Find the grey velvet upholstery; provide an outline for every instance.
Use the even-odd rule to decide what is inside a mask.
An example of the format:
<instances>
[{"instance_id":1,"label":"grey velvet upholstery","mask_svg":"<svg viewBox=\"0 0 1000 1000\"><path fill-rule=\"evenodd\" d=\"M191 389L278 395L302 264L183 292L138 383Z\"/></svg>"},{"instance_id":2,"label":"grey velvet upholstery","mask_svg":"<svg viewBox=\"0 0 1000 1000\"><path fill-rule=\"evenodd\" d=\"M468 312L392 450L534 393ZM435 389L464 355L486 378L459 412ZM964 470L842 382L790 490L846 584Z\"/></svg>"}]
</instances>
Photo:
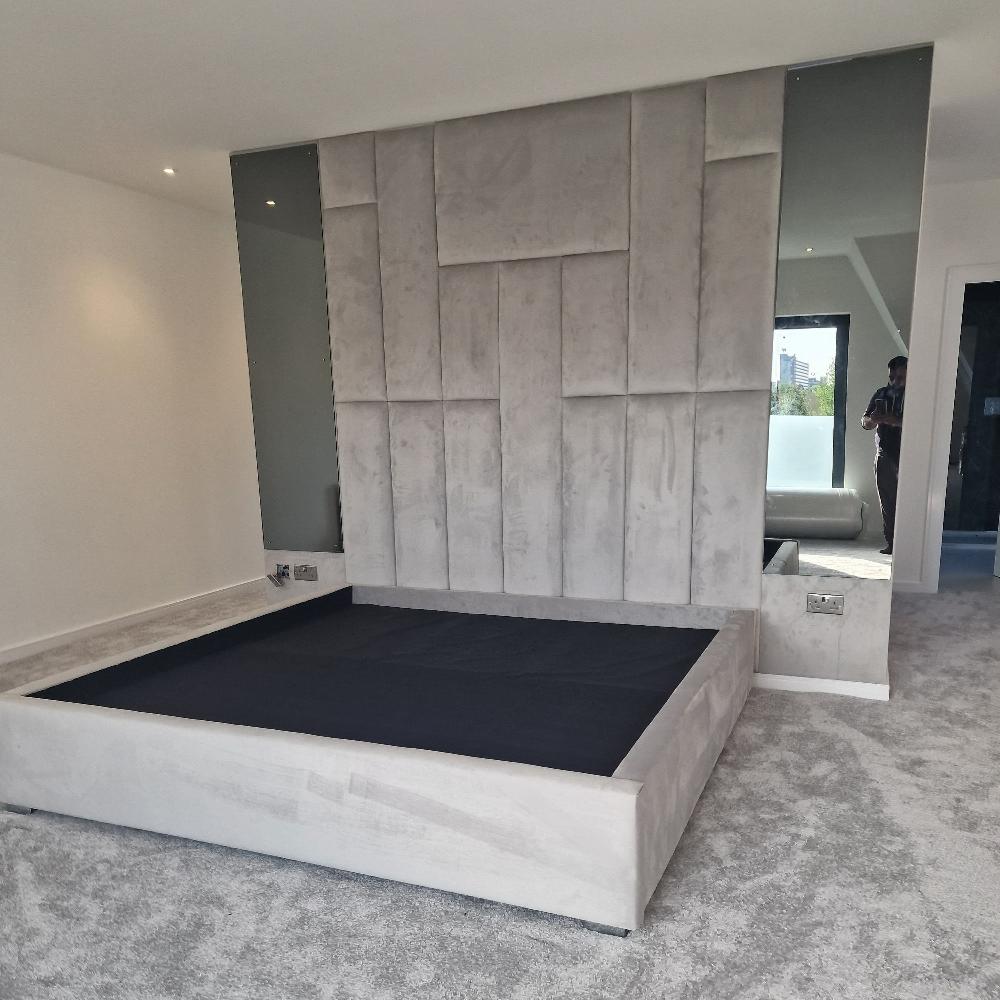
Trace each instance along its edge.
<instances>
[{"instance_id":1,"label":"grey velvet upholstery","mask_svg":"<svg viewBox=\"0 0 1000 1000\"><path fill-rule=\"evenodd\" d=\"M381 412L344 409L343 446L353 453L342 468L349 579L355 583L758 608L781 149L784 69L774 68L679 85L320 142L334 381L338 407L381 402ZM366 421L374 433L366 443L357 435ZM375 477L367 484L346 482L358 475Z\"/></svg>"}]
</instances>

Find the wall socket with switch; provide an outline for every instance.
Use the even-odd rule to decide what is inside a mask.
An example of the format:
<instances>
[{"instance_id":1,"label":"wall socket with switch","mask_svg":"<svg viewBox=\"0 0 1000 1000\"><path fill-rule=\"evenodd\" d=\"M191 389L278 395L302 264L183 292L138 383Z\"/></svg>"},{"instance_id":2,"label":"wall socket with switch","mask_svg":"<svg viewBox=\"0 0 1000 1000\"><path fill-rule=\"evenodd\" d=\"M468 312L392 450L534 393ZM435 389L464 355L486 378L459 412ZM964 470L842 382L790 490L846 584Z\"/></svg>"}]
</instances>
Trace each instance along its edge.
<instances>
[{"instance_id":1,"label":"wall socket with switch","mask_svg":"<svg viewBox=\"0 0 1000 1000\"><path fill-rule=\"evenodd\" d=\"M814 613L844 615L844 596L835 594L818 594L812 593L807 595L807 612Z\"/></svg>"},{"instance_id":2,"label":"wall socket with switch","mask_svg":"<svg viewBox=\"0 0 1000 1000\"><path fill-rule=\"evenodd\" d=\"M318 570L316 565L300 564L296 564L293 569L295 581L299 581L318 582Z\"/></svg>"}]
</instances>

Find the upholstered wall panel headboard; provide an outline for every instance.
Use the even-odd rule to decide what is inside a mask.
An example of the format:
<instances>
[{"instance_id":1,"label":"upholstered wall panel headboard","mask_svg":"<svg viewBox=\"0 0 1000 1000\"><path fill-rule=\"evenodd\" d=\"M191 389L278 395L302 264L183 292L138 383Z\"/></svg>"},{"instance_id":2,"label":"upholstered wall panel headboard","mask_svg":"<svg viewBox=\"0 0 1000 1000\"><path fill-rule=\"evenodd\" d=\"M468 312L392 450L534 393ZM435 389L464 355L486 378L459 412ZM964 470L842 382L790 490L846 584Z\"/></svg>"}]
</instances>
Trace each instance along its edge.
<instances>
[{"instance_id":1,"label":"upholstered wall panel headboard","mask_svg":"<svg viewBox=\"0 0 1000 1000\"><path fill-rule=\"evenodd\" d=\"M434 169L437 187L438 258L441 265L486 261L525 259L628 249L629 236L629 94L619 94L592 99L537 107L440 123L435 128Z\"/></svg>"},{"instance_id":2,"label":"upholstered wall panel headboard","mask_svg":"<svg viewBox=\"0 0 1000 1000\"><path fill-rule=\"evenodd\" d=\"M526 109L395 131L333 138L319 142L347 576L354 583L758 608L785 70L775 68L683 85Z\"/></svg>"}]
</instances>

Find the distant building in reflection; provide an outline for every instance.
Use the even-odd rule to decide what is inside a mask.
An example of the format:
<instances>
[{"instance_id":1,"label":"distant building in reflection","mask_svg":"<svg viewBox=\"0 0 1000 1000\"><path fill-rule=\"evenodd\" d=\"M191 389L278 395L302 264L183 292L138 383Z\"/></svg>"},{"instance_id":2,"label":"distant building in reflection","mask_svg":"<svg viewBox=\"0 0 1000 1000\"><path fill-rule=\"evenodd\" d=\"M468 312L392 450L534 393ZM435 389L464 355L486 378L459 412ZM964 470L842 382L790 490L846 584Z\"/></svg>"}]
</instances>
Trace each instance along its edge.
<instances>
[{"instance_id":1,"label":"distant building in reflection","mask_svg":"<svg viewBox=\"0 0 1000 1000\"><path fill-rule=\"evenodd\" d=\"M806 388L816 384L819 380L811 377L808 363L798 360L796 356L781 352L779 356L779 384L788 385L796 385Z\"/></svg>"}]
</instances>

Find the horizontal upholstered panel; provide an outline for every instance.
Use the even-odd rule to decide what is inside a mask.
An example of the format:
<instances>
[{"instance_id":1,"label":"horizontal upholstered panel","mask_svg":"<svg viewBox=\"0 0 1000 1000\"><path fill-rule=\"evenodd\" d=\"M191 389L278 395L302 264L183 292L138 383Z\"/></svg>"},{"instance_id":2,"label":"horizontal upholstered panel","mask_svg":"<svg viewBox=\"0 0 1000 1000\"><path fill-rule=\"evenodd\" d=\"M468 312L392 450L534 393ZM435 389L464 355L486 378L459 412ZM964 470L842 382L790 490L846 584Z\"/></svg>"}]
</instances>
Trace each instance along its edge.
<instances>
[{"instance_id":1,"label":"horizontal upholstered panel","mask_svg":"<svg viewBox=\"0 0 1000 1000\"><path fill-rule=\"evenodd\" d=\"M435 129L435 164L437 184L438 251L440 264L509 260L628 248L629 94L620 94L438 123Z\"/></svg>"}]
</instances>

